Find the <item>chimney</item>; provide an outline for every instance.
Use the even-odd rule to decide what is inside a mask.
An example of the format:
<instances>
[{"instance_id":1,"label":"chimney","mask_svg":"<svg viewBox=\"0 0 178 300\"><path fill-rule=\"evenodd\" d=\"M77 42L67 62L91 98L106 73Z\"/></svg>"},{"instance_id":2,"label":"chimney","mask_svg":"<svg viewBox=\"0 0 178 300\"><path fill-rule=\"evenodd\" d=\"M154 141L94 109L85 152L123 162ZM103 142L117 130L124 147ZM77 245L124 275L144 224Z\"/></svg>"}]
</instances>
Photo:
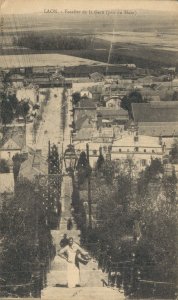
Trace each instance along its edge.
<instances>
[{"instance_id":1,"label":"chimney","mask_svg":"<svg viewBox=\"0 0 178 300\"><path fill-rule=\"evenodd\" d=\"M166 149L166 145L164 141L164 144L162 146L163 153L164 153Z\"/></svg>"},{"instance_id":2,"label":"chimney","mask_svg":"<svg viewBox=\"0 0 178 300\"><path fill-rule=\"evenodd\" d=\"M136 131L134 138L134 142L138 142L139 140L138 131Z\"/></svg>"},{"instance_id":3,"label":"chimney","mask_svg":"<svg viewBox=\"0 0 178 300\"><path fill-rule=\"evenodd\" d=\"M101 128L102 126L102 115L103 114L99 113L97 115L97 129Z\"/></svg>"},{"instance_id":4,"label":"chimney","mask_svg":"<svg viewBox=\"0 0 178 300\"><path fill-rule=\"evenodd\" d=\"M162 136L159 136L159 145L162 145Z\"/></svg>"}]
</instances>

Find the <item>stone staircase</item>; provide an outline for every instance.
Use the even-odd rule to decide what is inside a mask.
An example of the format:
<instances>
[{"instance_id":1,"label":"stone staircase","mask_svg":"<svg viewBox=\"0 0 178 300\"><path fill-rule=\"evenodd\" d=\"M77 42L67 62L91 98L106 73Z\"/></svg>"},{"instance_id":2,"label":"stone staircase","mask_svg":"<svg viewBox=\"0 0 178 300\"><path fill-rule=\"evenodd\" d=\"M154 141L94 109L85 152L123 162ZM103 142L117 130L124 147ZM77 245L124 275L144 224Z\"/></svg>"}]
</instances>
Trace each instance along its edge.
<instances>
[{"instance_id":1,"label":"stone staircase","mask_svg":"<svg viewBox=\"0 0 178 300\"><path fill-rule=\"evenodd\" d=\"M61 288L55 287L57 288L49 288L45 295L42 295L42 299L50 299L67 300L71 299L80 300L86 299L87 300L123 300L125 299L124 295L116 290L105 287L83 287L67 289L68 288Z\"/></svg>"},{"instance_id":2,"label":"stone staircase","mask_svg":"<svg viewBox=\"0 0 178 300\"><path fill-rule=\"evenodd\" d=\"M107 283L107 275L98 269L98 263L93 259L86 265L80 265L80 279L81 287L71 288L67 288L67 262L63 259L57 255L60 248L60 241L66 233L68 237L72 237L76 243L80 244L80 230L78 230L74 222L71 230L67 230L67 221L71 216L71 204L72 182L70 177L65 176L63 179L62 188L62 193L61 197L62 201L62 215L59 230L52 230L51 233L53 237L53 241L56 247L56 255L51 265L51 269L47 277L47 287L42 290L41 295L41 299L56 299L60 300L77 299L84 299L82 298L91 299L105 299L116 300L124 299L124 295L115 290L103 286L102 280L105 280Z\"/></svg>"},{"instance_id":3,"label":"stone staircase","mask_svg":"<svg viewBox=\"0 0 178 300\"><path fill-rule=\"evenodd\" d=\"M57 288L49 288L48 291L43 298L44 299L50 299L67 300L71 299L80 300L109 300L123 300L125 299L124 295L120 293L116 290L105 287L106 288L100 287L91 287L73 288L69 289L65 288L60 288L60 289L56 287Z\"/></svg>"}]
</instances>

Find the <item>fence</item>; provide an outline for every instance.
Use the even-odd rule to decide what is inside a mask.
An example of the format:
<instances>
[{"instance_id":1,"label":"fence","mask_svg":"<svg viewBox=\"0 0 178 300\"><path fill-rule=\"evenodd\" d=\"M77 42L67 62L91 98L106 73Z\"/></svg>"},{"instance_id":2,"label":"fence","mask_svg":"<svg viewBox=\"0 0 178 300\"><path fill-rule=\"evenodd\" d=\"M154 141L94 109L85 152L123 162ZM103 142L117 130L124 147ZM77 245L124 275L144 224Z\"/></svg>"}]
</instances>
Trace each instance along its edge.
<instances>
[{"instance_id":1,"label":"fence","mask_svg":"<svg viewBox=\"0 0 178 300\"><path fill-rule=\"evenodd\" d=\"M47 281L47 273L49 272L50 266L50 262L48 263L45 262L40 264L40 266L31 266L31 270L27 271L11 270L11 272L0 272L0 297L34 297L36 298L41 297L41 290L46 287ZM20 282L16 281L19 277L21 278ZM26 268L25 264L24 266L24 270Z\"/></svg>"},{"instance_id":2,"label":"fence","mask_svg":"<svg viewBox=\"0 0 178 300\"><path fill-rule=\"evenodd\" d=\"M151 265L141 266L136 263L134 253L130 260L120 261L113 261L111 257L107 252L107 249L101 251L99 247L99 243L95 243L85 243L83 246L87 249L91 256L95 258L98 262L98 267L108 274L107 282L103 280L103 285L117 288L127 296L133 297L139 299L142 297L152 298L169 299L177 299L178 293L177 294L178 288L175 283L171 282L161 281L152 280L147 278L149 273L150 274L154 273L154 268L158 266Z\"/></svg>"}]
</instances>

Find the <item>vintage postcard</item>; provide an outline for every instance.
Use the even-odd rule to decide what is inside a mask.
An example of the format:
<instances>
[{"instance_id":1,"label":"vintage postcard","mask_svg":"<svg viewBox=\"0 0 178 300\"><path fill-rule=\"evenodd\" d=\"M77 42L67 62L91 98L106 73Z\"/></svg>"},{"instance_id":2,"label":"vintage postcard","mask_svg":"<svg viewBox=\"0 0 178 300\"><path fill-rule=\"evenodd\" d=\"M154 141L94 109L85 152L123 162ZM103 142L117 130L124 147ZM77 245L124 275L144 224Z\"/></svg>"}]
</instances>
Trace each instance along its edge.
<instances>
[{"instance_id":1,"label":"vintage postcard","mask_svg":"<svg viewBox=\"0 0 178 300\"><path fill-rule=\"evenodd\" d=\"M35 298L47 300L82 300L167 299L178 299L178 209L177 205L178 193L178 0L85 0L0 0L0 299L31 299Z\"/></svg>"}]
</instances>

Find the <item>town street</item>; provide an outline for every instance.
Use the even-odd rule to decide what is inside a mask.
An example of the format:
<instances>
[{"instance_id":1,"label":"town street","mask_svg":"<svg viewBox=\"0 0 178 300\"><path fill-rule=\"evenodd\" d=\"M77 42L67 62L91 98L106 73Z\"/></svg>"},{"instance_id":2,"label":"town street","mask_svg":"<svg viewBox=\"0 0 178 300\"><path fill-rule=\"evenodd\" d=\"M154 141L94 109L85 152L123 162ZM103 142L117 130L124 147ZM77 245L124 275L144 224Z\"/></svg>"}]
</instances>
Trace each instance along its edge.
<instances>
[{"instance_id":1,"label":"town street","mask_svg":"<svg viewBox=\"0 0 178 300\"><path fill-rule=\"evenodd\" d=\"M59 150L61 150L62 146L63 136L63 132L61 128L61 123L60 125L61 120L60 116L61 112L61 100L63 88L54 88L50 90L50 98L46 108L43 115L43 119L40 125L37 135L36 144L36 148L38 148L42 149L42 155L46 157L47 157L48 153L48 143L50 140L51 146L53 143L57 145Z\"/></svg>"}]
</instances>

